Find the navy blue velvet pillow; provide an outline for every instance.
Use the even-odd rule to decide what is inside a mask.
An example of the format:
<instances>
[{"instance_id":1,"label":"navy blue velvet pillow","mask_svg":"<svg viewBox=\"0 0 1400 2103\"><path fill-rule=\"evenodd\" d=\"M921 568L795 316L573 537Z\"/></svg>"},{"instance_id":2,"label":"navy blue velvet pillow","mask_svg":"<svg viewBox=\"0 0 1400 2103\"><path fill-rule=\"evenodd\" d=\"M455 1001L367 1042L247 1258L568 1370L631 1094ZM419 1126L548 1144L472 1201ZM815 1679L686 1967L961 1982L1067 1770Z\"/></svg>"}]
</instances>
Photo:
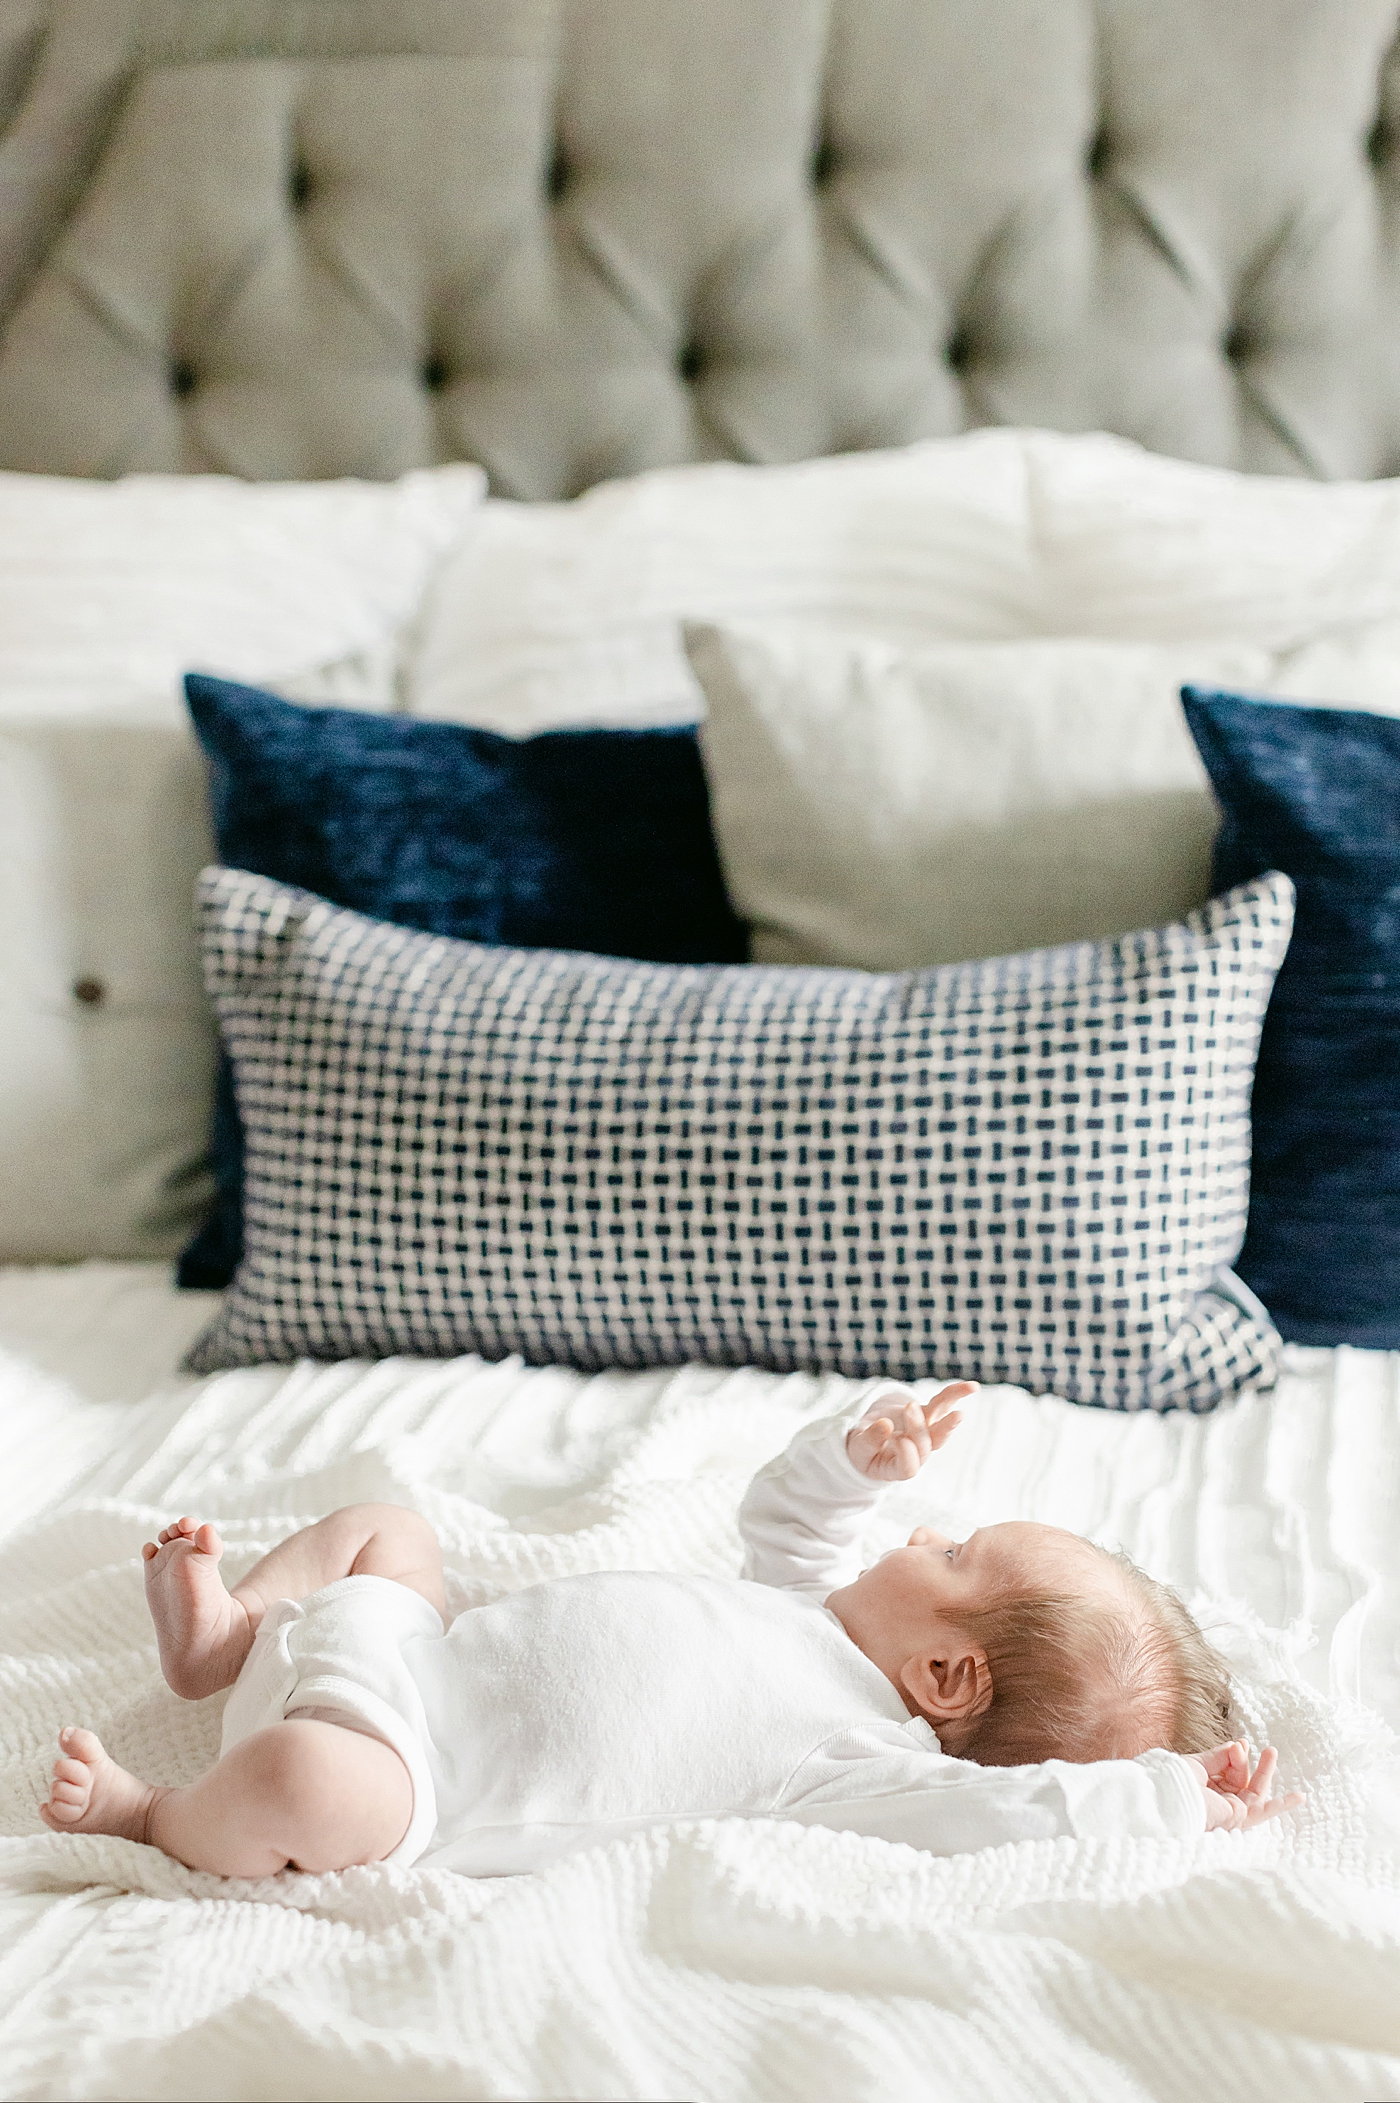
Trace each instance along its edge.
<instances>
[{"instance_id":1,"label":"navy blue velvet pillow","mask_svg":"<svg viewBox=\"0 0 1400 2103\"><path fill-rule=\"evenodd\" d=\"M1284 1337L1302 1343L1400 1348L1400 720L1363 712L1296 705L1184 688L1187 718L1225 814L1216 847L1214 887L1220 891L1271 868L1287 872L1297 890L1295 930L1266 1015L1253 1090L1253 1162L1247 1238L1235 1268L1267 1306Z\"/></svg>"},{"instance_id":2,"label":"navy blue velvet pillow","mask_svg":"<svg viewBox=\"0 0 1400 2103\"><path fill-rule=\"evenodd\" d=\"M580 950L659 962L737 962L748 958L748 933L729 905L710 828L707 786L694 729L558 731L519 741L463 726L292 704L260 691L199 674L185 681L188 705L209 763L214 827L221 861L316 893L334 904L420 931L491 944ZM241 1255L242 1135L227 1061L219 1076L214 1133L215 1212L179 1259L178 1282L192 1289L226 1285Z\"/></svg>"}]
</instances>

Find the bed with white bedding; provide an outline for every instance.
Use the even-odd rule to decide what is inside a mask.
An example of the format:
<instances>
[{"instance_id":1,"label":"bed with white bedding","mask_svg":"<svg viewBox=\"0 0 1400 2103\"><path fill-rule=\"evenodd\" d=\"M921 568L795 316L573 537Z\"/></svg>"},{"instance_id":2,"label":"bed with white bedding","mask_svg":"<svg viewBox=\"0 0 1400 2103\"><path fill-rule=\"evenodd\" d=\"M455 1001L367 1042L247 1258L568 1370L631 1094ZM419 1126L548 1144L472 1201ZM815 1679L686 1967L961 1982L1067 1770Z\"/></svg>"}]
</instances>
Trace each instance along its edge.
<instances>
[{"instance_id":1,"label":"bed with white bedding","mask_svg":"<svg viewBox=\"0 0 1400 2103\"><path fill-rule=\"evenodd\" d=\"M700 1364L602 1373L470 1354L181 1370L218 1301L172 1287L171 1262L207 1211L216 1036L188 907L198 868L215 857L205 773L178 688L196 670L380 721L534 734L702 726L725 879L763 961L889 972L1162 926L1201 906L1218 812L1177 698L1182 682L1400 718L1397 0L1109 0L1049 11L1033 0L489 0L0 0L0 1995L0 2093L18 2098L815 2100L1379 2102L1400 2087L1400 1350L1287 1346L1279 1380L1206 1409L1122 1412L988 1384L946 1453L871 1522L872 1556L916 1522L1037 1518L1121 1547L1187 1598L1235 1664L1240 1730L1276 1746L1302 1809L1247 1835L1022 1843L956 1859L762 1819L661 1827L513 1880L377 1867L243 1884L197 1874L135 1843L40 1828L57 1728L78 1720L152 1780L190 1779L216 1751L222 1698L186 1705L163 1685L142 1597L140 1542L184 1510L219 1521L232 1573L333 1505L380 1498L418 1505L438 1527L458 1608L555 1575L627 1567L734 1573L737 1503L753 1470L855 1390L837 1374ZM1396 1340L1393 1186L1351 1173L1349 1257L1311 1265L1321 1297Z\"/></svg>"},{"instance_id":2,"label":"bed with white bedding","mask_svg":"<svg viewBox=\"0 0 1400 2103\"><path fill-rule=\"evenodd\" d=\"M192 1382L177 1364L209 1303L173 1293L158 1266L90 1265L8 1274L0 1285L0 1393L5 1419L3 1841L0 1845L0 2084L10 2096L793 2097L1198 2098L1218 2087L1273 2103L1392 2094L1400 2067L1400 1903L1394 1758L1382 1717L1400 1724L1400 1559L1391 1486L1400 1463L1400 1360L1382 1353L1293 1351L1280 1389L1205 1417L1115 1414L989 1389L928 1478L891 1495L870 1532L876 1553L923 1517L959 1530L999 1516L1033 1517L1118 1543L1191 1599L1239 1665L1242 1721L1280 1746L1284 1776L1307 1791L1302 1811L1258 1832L1175 1843L1044 1841L946 1860L851 1835L739 1820L663 1829L565 1860L541 1875L481 1884L443 1872L372 1869L246 1885L198 1875L131 1843L33 1831L55 1729L79 1715L139 1771L169 1782L191 1777L216 1750L221 1702L183 1704L164 1687L145 1615L138 1542L174 1513L218 1514L235 1571L300 1521L361 1497L416 1503L442 1534L452 1603L464 1607L550 1576L620 1566L734 1573L737 1502L750 1472L849 1390L837 1379L716 1370L594 1375L470 1359L247 1369Z\"/></svg>"}]
</instances>

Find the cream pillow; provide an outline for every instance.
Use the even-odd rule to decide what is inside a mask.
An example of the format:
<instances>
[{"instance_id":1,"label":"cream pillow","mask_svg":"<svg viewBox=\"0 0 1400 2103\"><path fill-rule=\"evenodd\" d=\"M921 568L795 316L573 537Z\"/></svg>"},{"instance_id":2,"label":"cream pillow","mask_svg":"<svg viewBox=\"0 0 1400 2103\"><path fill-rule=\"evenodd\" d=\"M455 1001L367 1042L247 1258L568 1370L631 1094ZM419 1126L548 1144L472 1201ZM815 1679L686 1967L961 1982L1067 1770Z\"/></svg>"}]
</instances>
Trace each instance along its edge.
<instances>
[{"instance_id":1,"label":"cream pillow","mask_svg":"<svg viewBox=\"0 0 1400 2103\"><path fill-rule=\"evenodd\" d=\"M203 771L191 740L179 725L77 721L18 723L0 720L0 1261L172 1254L207 1204L211 1189L202 1165L209 1138L216 1032L200 981L190 902L201 856L211 853Z\"/></svg>"},{"instance_id":2,"label":"cream pillow","mask_svg":"<svg viewBox=\"0 0 1400 2103\"><path fill-rule=\"evenodd\" d=\"M1178 703L1182 682L1266 686L1275 661L1263 649L1067 640L943 645L910 651L877 639L824 637L788 623L687 629L688 652L709 704L701 732L717 839L735 908L753 924L755 959L899 970L1095 938L1174 920L1207 897L1216 808Z\"/></svg>"},{"instance_id":3,"label":"cream pillow","mask_svg":"<svg viewBox=\"0 0 1400 2103\"><path fill-rule=\"evenodd\" d=\"M471 526L485 483L474 466L411 474L398 484L250 485L210 478L142 477L107 485L0 473L0 1261L167 1255L179 1248L204 1209L216 1030L202 991L192 917L193 879L212 854L204 770L185 715L179 676L195 666L275 687L294 699L392 707L400 636L435 566Z\"/></svg>"}]
</instances>

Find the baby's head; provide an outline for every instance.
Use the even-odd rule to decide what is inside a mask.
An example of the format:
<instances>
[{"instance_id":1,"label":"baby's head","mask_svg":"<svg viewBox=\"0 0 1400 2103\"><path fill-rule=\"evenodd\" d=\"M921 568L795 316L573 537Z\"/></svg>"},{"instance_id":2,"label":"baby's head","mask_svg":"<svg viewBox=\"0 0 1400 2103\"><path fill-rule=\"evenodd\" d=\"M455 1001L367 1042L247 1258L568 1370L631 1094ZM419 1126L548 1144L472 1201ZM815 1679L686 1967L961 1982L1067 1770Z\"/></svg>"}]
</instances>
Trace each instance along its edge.
<instances>
[{"instance_id":1,"label":"baby's head","mask_svg":"<svg viewBox=\"0 0 1400 2103\"><path fill-rule=\"evenodd\" d=\"M925 1527L826 1602L855 1642L891 1679L911 1709L931 1721L945 1752L987 1765L1021 1765L1054 1758L1076 1761L1131 1757L1155 1745L1184 1753L1204 1750L1230 1737L1228 1672L1174 1593L1145 1576L1129 1561L1062 1530L1023 1521L981 1528L960 1544Z\"/></svg>"}]
</instances>

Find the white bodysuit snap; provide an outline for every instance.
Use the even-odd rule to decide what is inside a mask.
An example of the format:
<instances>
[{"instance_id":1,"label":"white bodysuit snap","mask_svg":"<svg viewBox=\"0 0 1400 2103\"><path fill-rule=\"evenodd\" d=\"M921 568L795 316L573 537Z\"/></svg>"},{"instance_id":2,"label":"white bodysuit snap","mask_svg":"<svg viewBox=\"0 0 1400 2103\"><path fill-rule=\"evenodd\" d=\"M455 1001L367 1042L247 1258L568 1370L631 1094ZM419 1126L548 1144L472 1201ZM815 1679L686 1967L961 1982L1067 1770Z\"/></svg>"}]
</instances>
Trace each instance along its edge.
<instances>
[{"instance_id":1,"label":"white bodysuit snap","mask_svg":"<svg viewBox=\"0 0 1400 2103\"><path fill-rule=\"evenodd\" d=\"M422 1596L385 1578L348 1576L299 1603L281 1602L268 1613L224 1713L223 1750L286 1716L311 1714L371 1732L401 1753L415 1786L413 1820L391 1859L492 1876L533 1870L571 1849L658 1822L742 1814L783 1816L908 1842L939 1854L1058 1834L1187 1837L1204 1830L1204 1794L1179 1757L1159 1751L1134 1760L994 1770L951 1758L821 1601L860 1572L852 1544L884 1486L862 1476L845 1455L845 1433L875 1396L869 1391L854 1411L806 1428L752 1484L740 1516L748 1554L741 1579L614 1571L547 1581L459 1615L447 1630Z\"/></svg>"}]
</instances>

